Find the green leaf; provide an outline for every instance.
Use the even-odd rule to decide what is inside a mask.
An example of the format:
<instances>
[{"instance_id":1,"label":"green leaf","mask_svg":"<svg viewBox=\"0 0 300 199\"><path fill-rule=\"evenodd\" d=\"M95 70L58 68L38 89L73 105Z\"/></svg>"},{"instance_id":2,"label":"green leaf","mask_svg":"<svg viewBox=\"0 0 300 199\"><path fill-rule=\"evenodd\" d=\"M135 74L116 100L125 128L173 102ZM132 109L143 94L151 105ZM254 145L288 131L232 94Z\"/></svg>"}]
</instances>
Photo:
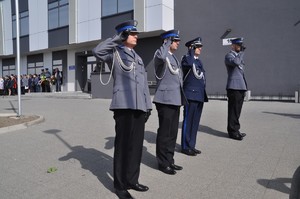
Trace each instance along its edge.
<instances>
[{"instance_id":1,"label":"green leaf","mask_svg":"<svg viewBox=\"0 0 300 199\"><path fill-rule=\"evenodd\" d=\"M50 167L49 169L48 167L47 173L52 173L58 170L57 169L56 167Z\"/></svg>"}]
</instances>

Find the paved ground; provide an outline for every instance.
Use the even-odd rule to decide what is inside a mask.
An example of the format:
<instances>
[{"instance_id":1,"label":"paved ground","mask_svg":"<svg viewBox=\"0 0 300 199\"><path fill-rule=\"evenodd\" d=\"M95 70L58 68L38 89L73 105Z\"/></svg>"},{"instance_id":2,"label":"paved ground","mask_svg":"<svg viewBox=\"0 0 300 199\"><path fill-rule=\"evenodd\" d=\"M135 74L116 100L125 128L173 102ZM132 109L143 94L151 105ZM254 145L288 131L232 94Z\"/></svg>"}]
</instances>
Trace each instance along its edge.
<instances>
[{"instance_id":1,"label":"paved ground","mask_svg":"<svg viewBox=\"0 0 300 199\"><path fill-rule=\"evenodd\" d=\"M244 104L241 120L242 129L247 135L243 142L227 139L226 128L226 119L227 101L212 100L205 105L197 142L198 148L202 150L202 154L195 157L189 157L177 152L175 158L177 164L181 165L185 168L174 176L169 176L157 170L155 155L155 146L156 132L158 124L156 111L154 110L146 126L143 157L141 167L140 183L148 185L150 190L145 193L130 191L135 198L150 199L156 198L163 199L275 199L299 198L300 164L300 104L281 102L265 102L251 101ZM44 117L44 122L23 129L0 133L0 199L7 199L98 199L113 199L117 198L113 192L112 169L112 162L114 135L114 122L112 118L112 114L108 109L111 100L95 99L90 99L88 95L77 93L55 94L34 94L22 96L22 111L24 115L40 115ZM17 96L0 98L0 113L14 113L18 108ZM180 128L179 130L176 151L180 150Z\"/></svg>"}]
</instances>

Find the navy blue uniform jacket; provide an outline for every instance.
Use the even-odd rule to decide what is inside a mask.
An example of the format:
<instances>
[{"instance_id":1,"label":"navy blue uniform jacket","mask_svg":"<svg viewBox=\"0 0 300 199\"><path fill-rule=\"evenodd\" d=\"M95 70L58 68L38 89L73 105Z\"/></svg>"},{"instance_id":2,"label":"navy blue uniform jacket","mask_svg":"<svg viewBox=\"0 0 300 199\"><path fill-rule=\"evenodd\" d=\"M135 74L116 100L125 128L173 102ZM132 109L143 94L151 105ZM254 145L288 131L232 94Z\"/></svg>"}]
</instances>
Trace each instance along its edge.
<instances>
[{"instance_id":1,"label":"navy blue uniform jacket","mask_svg":"<svg viewBox=\"0 0 300 199\"><path fill-rule=\"evenodd\" d=\"M203 67L202 63L200 59L196 59L192 56L188 54L183 56L182 61L182 68L184 75L184 79L183 88L185 95L188 100L191 100L201 102L207 102L208 100L205 87L206 87L205 76L205 71ZM195 66L195 68L199 75L202 71L203 72L203 76L201 79L197 79L193 71L193 63Z\"/></svg>"}]
</instances>

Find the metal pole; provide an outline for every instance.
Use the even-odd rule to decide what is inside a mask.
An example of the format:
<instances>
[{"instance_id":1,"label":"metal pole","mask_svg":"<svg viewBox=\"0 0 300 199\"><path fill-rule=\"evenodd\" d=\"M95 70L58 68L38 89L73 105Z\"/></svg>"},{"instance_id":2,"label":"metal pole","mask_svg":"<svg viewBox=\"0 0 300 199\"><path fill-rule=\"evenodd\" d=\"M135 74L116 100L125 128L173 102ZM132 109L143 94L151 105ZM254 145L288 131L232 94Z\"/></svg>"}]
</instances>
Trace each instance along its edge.
<instances>
[{"instance_id":1,"label":"metal pole","mask_svg":"<svg viewBox=\"0 0 300 199\"><path fill-rule=\"evenodd\" d=\"M20 65L20 44L19 27L19 4L18 0L15 0L15 4L16 20L16 42L17 66L17 77L18 99L18 116L19 118L22 114L21 105L21 82Z\"/></svg>"}]
</instances>

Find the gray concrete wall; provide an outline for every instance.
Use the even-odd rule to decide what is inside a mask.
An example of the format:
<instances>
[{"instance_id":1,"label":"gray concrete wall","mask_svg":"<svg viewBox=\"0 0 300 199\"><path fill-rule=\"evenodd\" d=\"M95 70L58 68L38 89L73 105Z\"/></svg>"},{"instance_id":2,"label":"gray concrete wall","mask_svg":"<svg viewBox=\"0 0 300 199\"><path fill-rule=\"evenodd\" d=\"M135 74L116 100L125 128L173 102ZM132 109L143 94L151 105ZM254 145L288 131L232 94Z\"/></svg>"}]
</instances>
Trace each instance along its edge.
<instances>
[{"instance_id":1,"label":"gray concrete wall","mask_svg":"<svg viewBox=\"0 0 300 199\"><path fill-rule=\"evenodd\" d=\"M230 50L230 46L222 46L222 41L220 38L228 28L232 30L227 37L234 37L241 36L245 38L246 52L246 76L252 95L288 95L293 96L295 92L300 86L300 19L300 0L290 0L286 1L278 0L256 0L248 1L244 0L218 1L204 0L200 1L190 0L175 0L175 28L180 30L182 39L180 48L177 53L179 57L186 53L185 42L197 36L201 36L203 40L202 58L207 74L207 90L209 94L225 93L225 87L227 75L226 69L224 63L224 56Z\"/></svg>"},{"instance_id":2,"label":"gray concrete wall","mask_svg":"<svg viewBox=\"0 0 300 199\"><path fill-rule=\"evenodd\" d=\"M221 37L229 28L231 31L225 38L237 37L241 36L245 38L246 52L246 69L245 71L248 84L252 96L277 96L279 100L281 96L294 96L296 90L300 90L300 16L299 12L300 8L300 1L296 0L280 1L282 0L267 0L261 1L257 0L249 1L242 0L221 1L214 1L204 0L200 1L192 0L175 0L175 28L180 30L182 40L179 48L176 54L178 58L185 54L187 50L184 45L186 41L201 35L204 44L201 55L207 74L207 91L209 95L224 97L227 74L224 62L225 54L230 50L230 46L223 46ZM159 36L156 37L144 38L140 39L135 49L142 58L148 71L148 81L155 81L152 58L155 51L161 44L161 40ZM114 27L112 26L102 30L109 31L102 35L112 36ZM115 18L103 20L106 24L116 24L111 22L117 19ZM109 96L111 92L103 91L101 95ZM153 85L151 91L152 95L154 91ZM99 97L95 93L94 97Z\"/></svg>"}]
</instances>

